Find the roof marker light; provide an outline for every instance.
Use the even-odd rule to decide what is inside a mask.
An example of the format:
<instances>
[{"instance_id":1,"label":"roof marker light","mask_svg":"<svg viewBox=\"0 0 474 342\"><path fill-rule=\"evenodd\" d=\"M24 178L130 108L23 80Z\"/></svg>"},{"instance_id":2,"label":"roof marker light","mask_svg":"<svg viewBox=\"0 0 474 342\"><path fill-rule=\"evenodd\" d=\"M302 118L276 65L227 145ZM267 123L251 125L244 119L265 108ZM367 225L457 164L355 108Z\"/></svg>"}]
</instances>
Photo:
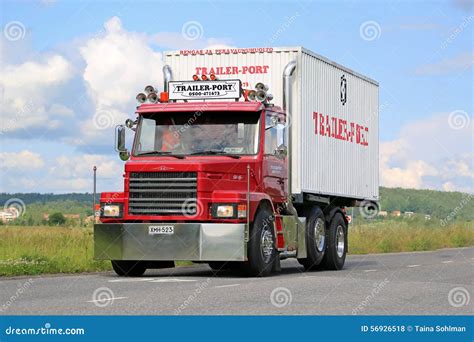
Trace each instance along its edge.
<instances>
[{"instance_id":1,"label":"roof marker light","mask_svg":"<svg viewBox=\"0 0 474 342\"><path fill-rule=\"evenodd\" d=\"M199 76L197 75L193 75L193 79L194 81L198 81L199 80Z\"/></svg>"},{"instance_id":2,"label":"roof marker light","mask_svg":"<svg viewBox=\"0 0 474 342\"><path fill-rule=\"evenodd\" d=\"M203 81L207 81L208 77L206 75L202 75L201 78Z\"/></svg>"}]
</instances>

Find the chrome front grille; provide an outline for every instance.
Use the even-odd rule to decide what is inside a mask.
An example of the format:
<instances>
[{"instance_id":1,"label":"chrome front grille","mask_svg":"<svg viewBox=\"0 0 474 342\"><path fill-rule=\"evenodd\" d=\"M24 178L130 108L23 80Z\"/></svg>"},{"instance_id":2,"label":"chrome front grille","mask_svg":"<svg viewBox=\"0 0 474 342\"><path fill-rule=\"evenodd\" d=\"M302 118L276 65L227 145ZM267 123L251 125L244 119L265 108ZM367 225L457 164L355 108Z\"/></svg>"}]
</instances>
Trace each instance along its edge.
<instances>
[{"instance_id":1,"label":"chrome front grille","mask_svg":"<svg viewBox=\"0 0 474 342\"><path fill-rule=\"evenodd\" d=\"M171 216L192 215L196 213L197 207L196 203L197 199L197 172L131 172L129 180L129 215L148 215Z\"/></svg>"}]
</instances>

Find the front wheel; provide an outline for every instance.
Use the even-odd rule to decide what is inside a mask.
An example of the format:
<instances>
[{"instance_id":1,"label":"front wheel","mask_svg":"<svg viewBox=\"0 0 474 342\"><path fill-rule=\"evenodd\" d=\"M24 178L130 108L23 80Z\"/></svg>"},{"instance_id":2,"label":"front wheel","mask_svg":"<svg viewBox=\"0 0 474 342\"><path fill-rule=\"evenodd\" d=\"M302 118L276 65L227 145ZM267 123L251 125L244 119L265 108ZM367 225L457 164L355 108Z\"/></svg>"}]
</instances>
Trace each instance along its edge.
<instances>
[{"instance_id":1,"label":"front wheel","mask_svg":"<svg viewBox=\"0 0 474 342\"><path fill-rule=\"evenodd\" d=\"M112 266L116 274L120 276L133 277L137 277L141 276L145 273L146 269L146 264L142 261L119 260L111 260Z\"/></svg>"},{"instance_id":2,"label":"front wheel","mask_svg":"<svg viewBox=\"0 0 474 342\"><path fill-rule=\"evenodd\" d=\"M271 212L266 209L262 209L257 212L250 230L250 237L248 245L248 261L245 266L247 273L252 276L264 277L270 275L277 256L276 244L276 240L274 230L274 225Z\"/></svg>"},{"instance_id":3,"label":"front wheel","mask_svg":"<svg viewBox=\"0 0 474 342\"><path fill-rule=\"evenodd\" d=\"M331 270L341 270L344 266L347 250L348 241L347 236L347 226L345 221L340 213L336 213L330 223L327 236L328 242L327 250L322 262L322 266L326 269Z\"/></svg>"}]
</instances>

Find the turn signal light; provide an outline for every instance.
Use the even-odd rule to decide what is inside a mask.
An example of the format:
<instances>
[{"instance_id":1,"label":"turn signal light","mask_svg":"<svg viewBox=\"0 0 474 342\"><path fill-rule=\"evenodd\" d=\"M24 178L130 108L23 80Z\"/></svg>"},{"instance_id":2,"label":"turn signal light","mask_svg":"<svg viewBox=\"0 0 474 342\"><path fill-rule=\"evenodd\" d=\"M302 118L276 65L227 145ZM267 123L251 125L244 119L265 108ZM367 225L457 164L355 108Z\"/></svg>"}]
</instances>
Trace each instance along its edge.
<instances>
[{"instance_id":1,"label":"turn signal light","mask_svg":"<svg viewBox=\"0 0 474 342\"><path fill-rule=\"evenodd\" d=\"M239 204L238 207L238 218L245 218L247 215L247 208L246 204Z\"/></svg>"}]
</instances>

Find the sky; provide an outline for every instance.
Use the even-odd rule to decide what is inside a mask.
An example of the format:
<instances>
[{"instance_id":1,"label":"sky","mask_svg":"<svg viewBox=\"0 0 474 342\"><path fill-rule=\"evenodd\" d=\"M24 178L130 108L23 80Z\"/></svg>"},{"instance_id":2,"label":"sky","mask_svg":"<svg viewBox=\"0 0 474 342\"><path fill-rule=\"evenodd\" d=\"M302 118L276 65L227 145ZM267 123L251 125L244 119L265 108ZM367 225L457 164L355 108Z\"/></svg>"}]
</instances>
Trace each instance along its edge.
<instances>
[{"instance_id":1,"label":"sky","mask_svg":"<svg viewBox=\"0 0 474 342\"><path fill-rule=\"evenodd\" d=\"M130 1L0 0L0 54L1 58L0 75L0 192L45 192L60 193L92 191L92 165L98 166L98 191L123 190L123 165L113 148L114 126L134 116L135 95L146 85L162 83L162 52L171 50L226 47L257 47L302 46L378 81L380 85L380 177L382 186L453 191L474 192L473 51L474 0L428 1L215 1Z\"/></svg>"}]
</instances>

